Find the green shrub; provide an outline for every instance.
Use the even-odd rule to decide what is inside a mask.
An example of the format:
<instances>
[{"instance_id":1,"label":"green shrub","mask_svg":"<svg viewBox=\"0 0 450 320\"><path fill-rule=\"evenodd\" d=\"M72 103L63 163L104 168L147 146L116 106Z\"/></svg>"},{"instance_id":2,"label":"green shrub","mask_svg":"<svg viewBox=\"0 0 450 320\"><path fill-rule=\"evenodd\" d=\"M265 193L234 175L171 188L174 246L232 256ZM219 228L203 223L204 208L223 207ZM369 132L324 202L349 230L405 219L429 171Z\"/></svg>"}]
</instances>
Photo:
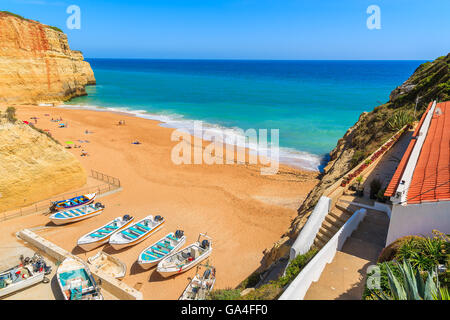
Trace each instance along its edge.
<instances>
[{"instance_id":1,"label":"green shrub","mask_svg":"<svg viewBox=\"0 0 450 320\"><path fill-rule=\"evenodd\" d=\"M441 287L437 276L433 270L426 273L426 283L424 280L419 270L415 270L409 262L403 259L403 264L396 263L401 275L402 276L396 275L388 265L386 266L389 289L390 290L372 291L372 298L379 300L450 300L448 289L445 287Z\"/></svg>"},{"instance_id":2,"label":"green shrub","mask_svg":"<svg viewBox=\"0 0 450 320\"><path fill-rule=\"evenodd\" d=\"M48 26L49 28L59 32L63 33L63 32L60 28L53 26Z\"/></svg>"},{"instance_id":3,"label":"green shrub","mask_svg":"<svg viewBox=\"0 0 450 320\"><path fill-rule=\"evenodd\" d=\"M17 121L16 116L16 111L15 107L9 107L6 109L5 116L8 122L15 123Z\"/></svg>"},{"instance_id":4,"label":"green shrub","mask_svg":"<svg viewBox=\"0 0 450 320\"><path fill-rule=\"evenodd\" d=\"M415 120L413 116L410 112L404 110L400 110L390 117L387 122L389 127L392 131L397 131L404 127L406 125L410 124Z\"/></svg>"},{"instance_id":5,"label":"green shrub","mask_svg":"<svg viewBox=\"0 0 450 320\"><path fill-rule=\"evenodd\" d=\"M307 264L316 254L319 251L315 248L311 248L307 253L299 255L291 261L286 269L285 275L281 277L277 280L277 283L282 287L283 287L290 283L300 272Z\"/></svg>"},{"instance_id":6,"label":"green shrub","mask_svg":"<svg viewBox=\"0 0 450 320\"><path fill-rule=\"evenodd\" d=\"M366 156L365 152L361 151L356 151L353 155L351 161L350 159L351 167L353 168L357 166L362 160L366 158Z\"/></svg>"},{"instance_id":7,"label":"green shrub","mask_svg":"<svg viewBox=\"0 0 450 320\"><path fill-rule=\"evenodd\" d=\"M228 288L228 289L213 290L208 296L207 299L210 300L237 300L241 298L240 295L241 290L237 289Z\"/></svg>"},{"instance_id":8,"label":"green shrub","mask_svg":"<svg viewBox=\"0 0 450 320\"><path fill-rule=\"evenodd\" d=\"M241 298L243 300L274 300L278 298L282 292L282 287L276 282L272 282L268 284L266 284L252 291L248 294Z\"/></svg>"},{"instance_id":9,"label":"green shrub","mask_svg":"<svg viewBox=\"0 0 450 320\"><path fill-rule=\"evenodd\" d=\"M370 184L370 198L372 199L376 199L376 197L381 188L381 183L379 179L373 179Z\"/></svg>"},{"instance_id":10,"label":"green shrub","mask_svg":"<svg viewBox=\"0 0 450 320\"><path fill-rule=\"evenodd\" d=\"M439 264L446 264L448 261L448 256L450 253L450 242L448 237L437 231L433 231L434 235L432 238L412 238L407 240L401 245L396 254L395 259L399 261L403 260L407 260L411 263L413 267L423 271L430 270Z\"/></svg>"}]
</instances>

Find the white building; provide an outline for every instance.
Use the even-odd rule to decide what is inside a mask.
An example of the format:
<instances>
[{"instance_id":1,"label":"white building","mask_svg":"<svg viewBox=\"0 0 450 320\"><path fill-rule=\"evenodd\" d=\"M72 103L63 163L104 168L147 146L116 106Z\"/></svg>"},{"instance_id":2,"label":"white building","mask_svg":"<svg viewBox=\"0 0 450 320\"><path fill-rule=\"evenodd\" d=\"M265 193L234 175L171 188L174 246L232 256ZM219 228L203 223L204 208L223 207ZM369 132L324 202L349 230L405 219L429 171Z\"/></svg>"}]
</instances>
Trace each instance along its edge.
<instances>
[{"instance_id":1,"label":"white building","mask_svg":"<svg viewBox=\"0 0 450 320\"><path fill-rule=\"evenodd\" d=\"M386 246L401 237L409 235L421 235L430 236L435 229L448 234L450 233L450 101L439 103L430 103L413 135L410 143L384 195L390 197L393 204Z\"/></svg>"}]
</instances>

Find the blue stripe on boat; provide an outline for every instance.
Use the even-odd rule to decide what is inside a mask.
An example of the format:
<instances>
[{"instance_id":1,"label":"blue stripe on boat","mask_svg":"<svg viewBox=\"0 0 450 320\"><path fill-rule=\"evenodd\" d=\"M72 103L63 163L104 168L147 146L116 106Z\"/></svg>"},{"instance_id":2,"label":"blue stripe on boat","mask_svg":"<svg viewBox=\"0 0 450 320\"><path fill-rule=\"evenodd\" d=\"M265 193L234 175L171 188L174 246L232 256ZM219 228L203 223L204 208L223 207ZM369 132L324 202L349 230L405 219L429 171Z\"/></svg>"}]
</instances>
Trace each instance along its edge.
<instances>
[{"instance_id":1,"label":"blue stripe on boat","mask_svg":"<svg viewBox=\"0 0 450 320\"><path fill-rule=\"evenodd\" d=\"M146 230L151 230L151 229L139 223L136 224L136 225Z\"/></svg>"},{"instance_id":2,"label":"blue stripe on boat","mask_svg":"<svg viewBox=\"0 0 450 320\"><path fill-rule=\"evenodd\" d=\"M159 254L155 252L147 250L145 253L151 255L153 255L159 258L164 257L164 255Z\"/></svg>"},{"instance_id":3,"label":"blue stripe on boat","mask_svg":"<svg viewBox=\"0 0 450 320\"><path fill-rule=\"evenodd\" d=\"M130 227L129 230L131 230L139 234L144 234L144 232L139 230L132 227Z\"/></svg>"},{"instance_id":4,"label":"blue stripe on boat","mask_svg":"<svg viewBox=\"0 0 450 320\"><path fill-rule=\"evenodd\" d=\"M86 213L86 211L82 211L81 209L74 209L77 211L82 215Z\"/></svg>"},{"instance_id":5,"label":"blue stripe on boat","mask_svg":"<svg viewBox=\"0 0 450 320\"><path fill-rule=\"evenodd\" d=\"M137 238L136 236L125 231L122 231L122 233L134 239Z\"/></svg>"},{"instance_id":6,"label":"blue stripe on boat","mask_svg":"<svg viewBox=\"0 0 450 320\"><path fill-rule=\"evenodd\" d=\"M175 248L166 243L159 242L158 245L159 245L170 250L174 250L172 249Z\"/></svg>"}]
</instances>

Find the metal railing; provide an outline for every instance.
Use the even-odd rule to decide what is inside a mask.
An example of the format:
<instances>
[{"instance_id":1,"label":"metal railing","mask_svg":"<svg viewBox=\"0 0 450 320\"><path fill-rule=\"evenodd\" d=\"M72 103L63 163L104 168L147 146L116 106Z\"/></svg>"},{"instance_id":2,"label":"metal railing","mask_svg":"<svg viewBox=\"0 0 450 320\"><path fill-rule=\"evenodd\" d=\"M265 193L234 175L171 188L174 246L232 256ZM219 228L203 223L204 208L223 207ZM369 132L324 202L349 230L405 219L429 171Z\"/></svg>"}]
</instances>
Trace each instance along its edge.
<instances>
[{"instance_id":1,"label":"metal railing","mask_svg":"<svg viewBox=\"0 0 450 320\"><path fill-rule=\"evenodd\" d=\"M103 182L103 184L98 185L77 190L77 191L65 193L60 195L42 200L26 207L21 208L0 213L0 222L36 213L49 213L49 207L52 202L59 201L76 197L84 194L95 193L99 195L118 189L121 187L120 179L101 173L97 171L91 170L91 177L95 179Z\"/></svg>"}]
</instances>

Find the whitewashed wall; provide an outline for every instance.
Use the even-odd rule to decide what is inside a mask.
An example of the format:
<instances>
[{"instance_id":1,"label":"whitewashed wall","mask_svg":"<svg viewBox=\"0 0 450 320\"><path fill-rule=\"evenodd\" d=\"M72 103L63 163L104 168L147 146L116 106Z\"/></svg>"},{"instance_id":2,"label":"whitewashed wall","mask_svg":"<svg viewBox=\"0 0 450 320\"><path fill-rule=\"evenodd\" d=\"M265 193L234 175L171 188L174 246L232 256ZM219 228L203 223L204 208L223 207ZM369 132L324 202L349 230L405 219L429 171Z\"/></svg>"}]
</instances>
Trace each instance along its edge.
<instances>
[{"instance_id":1,"label":"whitewashed wall","mask_svg":"<svg viewBox=\"0 0 450 320\"><path fill-rule=\"evenodd\" d=\"M444 201L440 202L432 202L419 204L403 205L393 205L386 245L388 245L400 237L411 235L418 235L431 236L434 229L438 230L447 234L450 234L450 201Z\"/></svg>"}]
</instances>

